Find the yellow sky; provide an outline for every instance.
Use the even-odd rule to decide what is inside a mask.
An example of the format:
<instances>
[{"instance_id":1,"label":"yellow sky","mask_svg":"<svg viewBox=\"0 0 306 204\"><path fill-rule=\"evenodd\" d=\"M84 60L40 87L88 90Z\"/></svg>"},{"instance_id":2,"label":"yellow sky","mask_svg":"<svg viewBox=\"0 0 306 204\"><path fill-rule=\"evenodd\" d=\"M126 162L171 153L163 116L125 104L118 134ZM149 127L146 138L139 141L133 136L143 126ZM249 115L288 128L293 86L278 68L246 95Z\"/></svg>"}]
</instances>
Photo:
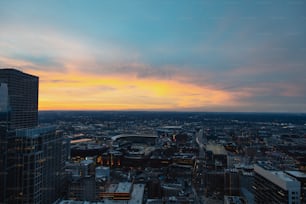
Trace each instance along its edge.
<instances>
[{"instance_id":1,"label":"yellow sky","mask_svg":"<svg viewBox=\"0 0 306 204\"><path fill-rule=\"evenodd\" d=\"M39 89L39 109L42 110L179 110L217 106L222 105L226 101L230 102L231 98L230 94L222 91L194 85L173 80L167 80L152 78L139 78L135 76L126 74L108 75L96 75L84 73L74 70L69 71L65 73L45 71L29 70L26 72L39 76L40 80Z\"/></svg>"}]
</instances>

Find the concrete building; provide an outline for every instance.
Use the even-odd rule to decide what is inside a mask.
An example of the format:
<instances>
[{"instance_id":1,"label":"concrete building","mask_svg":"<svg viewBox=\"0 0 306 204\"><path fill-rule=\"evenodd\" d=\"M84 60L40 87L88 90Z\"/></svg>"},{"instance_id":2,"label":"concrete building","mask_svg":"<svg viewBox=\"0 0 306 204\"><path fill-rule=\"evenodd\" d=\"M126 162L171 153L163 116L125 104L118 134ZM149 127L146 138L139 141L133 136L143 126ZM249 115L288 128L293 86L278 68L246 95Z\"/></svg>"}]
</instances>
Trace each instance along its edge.
<instances>
[{"instance_id":1,"label":"concrete building","mask_svg":"<svg viewBox=\"0 0 306 204\"><path fill-rule=\"evenodd\" d=\"M96 199L96 182L95 177L94 164L93 160L84 160L79 163L73 163L69 164L66 168L66 172L70 173L71 178L69 182L68 189L68 198L72 200L80 200L95 201Z\"/></svg>"},{"instance_id":2,"label":"concrete building","mask_svg":"<svg viewBox=\"0 0 306 204\"><path fill-rule=\"evenodd\" d=\"M79 201L68 199L70 200L61 200L56 203L61 204L139 204L143 203L144 198L144 194L145 184L132 184L128 182L121 182L123 183L115 184L111 184L108 189L107 192L103 193L102 197L97 201L79 200Z\"/></svg>"},{"instance_id":3,"label":"concrete building","mask_svg":"<svg viewBox=\"0 0 306 204\"><path fill-rule=\"evenodd\" d=\"M72 200L95 201L96 199L96 184L94 176L88 176L84 177L75 178L69 183L68 190L68 198Z\"/></svg>"},{"instance_id":4,"label":"concrete building","mask_svg":"<svg viewBox=\"0 0 306 204\"><path fill-rule=\"evenodd\" d=\"M110 179L110 167L102 166L98 166L97 168L96 166L95 172L95 176L96 180L103 179L107 180Z\"/></svg>"},{"instance_id":5,"label":"concrete building","mask_svg":"<svg viewBox=\"0 0 306 204\"><path fill-rule=\"evenodd\" d=\"M306 203L306 173L299 171L286 171L284 172L298 180L301 184L301 203Z\"/></svg>"},{"instance_id":6,"label":"concrete building","mask_svg":"<svg viewBox=\"0 0 306 204\"><path fill-rule=\"evenodd\" d=\"M130 182L120 182L117 184L113 184L109 185L105 192L100 193L100 199L103 199L104 204L105 203L132 203L130 204L138 203L142 203L143 201L145 184L134 184Z\"/></svg>"},{"instance_id":7,"label":"concrete building","mask_svg":"<svg viewBox=\"0 0 306 204\"><path fill-rule=\"evenodd\" d=\"M239 176L240 172L236 169L225 169L224 172L224 195L233 196L238 196L240 193L240 185Z\"/></svg>"},{"instance_id":8,"label":"concrete building","mask_svg":"<svg viewBox=\"0 0 306 204\"><path fill-rule=\"evenodd\" d=\"M300 182L293 177L287 174L282 171L279 171L275 169L268 164L264 162L259 162L254 166L255 178L254 185L255 203L281 203L296 204L300 204Z\"/></svg>"}]
</instances>

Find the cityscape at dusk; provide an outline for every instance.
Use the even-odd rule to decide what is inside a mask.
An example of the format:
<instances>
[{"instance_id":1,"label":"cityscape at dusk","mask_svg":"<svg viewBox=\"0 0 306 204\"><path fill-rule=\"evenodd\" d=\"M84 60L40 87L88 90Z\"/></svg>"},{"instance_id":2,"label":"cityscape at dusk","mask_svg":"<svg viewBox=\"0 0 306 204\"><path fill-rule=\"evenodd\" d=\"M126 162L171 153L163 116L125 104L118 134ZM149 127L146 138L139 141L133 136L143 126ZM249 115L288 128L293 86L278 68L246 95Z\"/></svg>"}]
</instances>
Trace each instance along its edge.
<instances>
[{"instance_id":1,"label":"cityscape at dusk","mask_svg":"<svg viewBox=\"0 0 306 204\"><path fill-rule=\"evenodd\" d=\"M114 0L0 0L0 204L306 204L306 0L296 0Z\"/></svg>"},{"instance_id":2,"label":"cityscape at dusk","mask_svg":"<svg viewBox=\"0 0 306 204\"><path fill-rule=\"evenodd\" d=\"M302 204L306 202L306 113L243 113L197 112L144 111L38 111L39 93L39 77L13 68L1 68L0 74L0 203L7 204L154 204L266 204L275 203Z\"/></svg>"},{"instance_id":3,"label":"cityscape at dusk","mask_svg":"<svg viewBox=\"0 0 306 204\"><path fill-rule=\"evenodd\" d=\"M306 26L306 2L302 0L262 0L247 2L241 0L219 1L205 0L183 1L103 1L93 0L89 1L75 0L51 1L21 0L1 0L0 5L0 67L13 67L40 77L39 110L137 110L182 111L253 112L306 112L306 68Z\"/></svg>"}]
</instances>

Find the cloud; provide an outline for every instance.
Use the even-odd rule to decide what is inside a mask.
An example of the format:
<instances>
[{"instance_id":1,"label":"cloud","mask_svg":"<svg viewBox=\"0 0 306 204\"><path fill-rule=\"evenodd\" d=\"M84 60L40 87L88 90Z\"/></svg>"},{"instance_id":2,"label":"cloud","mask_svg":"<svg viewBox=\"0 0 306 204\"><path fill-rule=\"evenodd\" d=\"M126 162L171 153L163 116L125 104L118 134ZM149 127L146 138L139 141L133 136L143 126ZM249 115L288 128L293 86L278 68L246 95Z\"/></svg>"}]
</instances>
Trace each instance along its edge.
<instances>
[{"instance_id":1,"label":"cloud","mask_svg":"<svg viewBox=\"0 0 306 204\"><path fill-rule=\"evenodd\" d=\"M287 1L280 3L272 0L265 4L258 2L249 4L239 0L222 2L209 1L188 3L182 2L128 3L124 6L116 7L110 3L101 2L90 4L75 3L65 1L60 4L52 2L35 4L6 1L1 8L0 27L0 67L15 67L40 76L41 88L41 108L82 108L87 103L86 109L119 108L131 108L205 110L268 110L275 105L275 110L299 110L305 110L305 68L306 60L305 19L304 8L306 4L292 4ZM70 12L66 12L66 5L72 6ZM14 12L9 11L15 7Z\"/></svg>"},{"instance_id":2,"label":"cloud","mask_svg":"<svg viewBox=\"0 0 306 204\"><path fill-rule=\"evenodd\" d=\"M180 82L172 79L145 78L141 78L131 75L95 75L91 73L70 71L64 75L59 72L53 72L53 73L36 70L27 70L31 73L40 76L41 81L40 86L40 109L85 109L89 110L96 109L104 110L125 109L144 110L148 109L153 110L177 110L201 105L208 107L211 105L220 104L225 100L231 103L232 97L225 92L221 91Z\"/></svg>"},{"instance_id":3,"label":"cloud","mask_svg":"<svg viewBox=\"0 0 306 204\"><path fill-rule=\"evenodd\" d=\"M81 69L85 69L96 72L108 65L115 62L120 63L127 62L137 58L137 54L133 55L132 51L119 46L114 43L106 42L106 41L97 43L83 37L73 35L59 31L55 28L46 28L41 30L38 28L33 27L29 28L21 28L13 25L11 26L7 26L0 34L0 52L3 64L9 64L12 60L12 64L17 60L21 62L27 62L34 68L42 70L55 70L64 71L69 68L74 67ZM85 67L77 67L82 65Z\"/></svg>"}]
</instances>

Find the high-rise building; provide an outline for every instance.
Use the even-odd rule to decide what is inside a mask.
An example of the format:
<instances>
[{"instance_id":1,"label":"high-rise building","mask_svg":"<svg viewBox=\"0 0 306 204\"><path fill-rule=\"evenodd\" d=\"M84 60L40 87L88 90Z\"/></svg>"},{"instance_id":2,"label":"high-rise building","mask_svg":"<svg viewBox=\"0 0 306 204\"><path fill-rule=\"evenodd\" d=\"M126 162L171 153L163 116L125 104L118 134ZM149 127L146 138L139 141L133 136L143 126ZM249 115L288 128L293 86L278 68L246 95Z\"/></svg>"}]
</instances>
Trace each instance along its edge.
<instances>
[{"instance_id":1,"label":"high-rise building","mask_svg":"<svg viewBox=\"0 0 306 204\"><path fill-rule=\"evenodd\" d=\"M0 69L0 149L1 153L0 160L0 202L3 202L8 195L7 194L8 173L12 166L8 166L13 162L7 160L8 156L8 150L12 144L7 141L13 139L15 129L33 127L37 126L38 122L38 77L27 74L14 69Z\"/></svg>"},{"instance_id":2,"label":"high-rise building","mask_svg":"<svg viewBox=\"0 0 306 204\"><path fill-rule=\"evenodd\" d=\"M290 176L283 171L279 171L275 169L266 163L262 162L257 163L254 168L255 175L255 179L253 188L254 188L255 199L255 203L261 204L270 203L275 203L300 204L300 182L293 177Z\"/></svg>"},{"instance_id":3,"label":"high-rise building","mask_svg":"<svg viewBox=\"0 0 306 204\"><path fill-rule=\"evenodd\" d=\"M61 156L62 150L62 136L56 132L54 126L48 126L46 127L37 127L17 130L14 139L14 152L9 152L8 160L14 161L14 168L9 173L10 182L7 186L10 193L9 203L51 203L61 195L61 187L63 184L63 166L64 164Z\"/></svg>"},{"instance_id":4,"label":"high-rise building","mask_svg":"<svg viewBox=\"0 0 306 204\"><path fill-rule=\"evenodd\" d=\"M0 203L52 203L60 196L63 178L64 162L65 157L62 157L63 147L62 135L58 134L53 126L43 127L38 126L38 77L24 73L14 69L0 69L0 148L1 152L0 161Z\"/></svg>"},{"instance_id":5,"label":"high-rise building","mask_svg":"<svg viewBox=\"0 0 306 204\"><path fill-rule=\"evenodd\" d=\"M0 153L1 151L0 158L0 203L4 202L3 201L6 196L6 190L5 192L6 187L6 183L7 175L6 176L7 170L6 172L7 164L7 141L6 137L8 125L7 120L8 122L8 116L7 112L8 106L8 89L7 84L1 83L0 84Z\"/></svg>"},{"instance_id":6,"label":"high-rise building","mask_svg":"<svg viewBox=\"0 0 306 204\"><path fill-rule=\"evenodd\" d=\"M0 102L0 111L6 113L7 129L12 130L23 128L28 128L38 126L38 77L28 74L22 72L14 69L0 69L0 85L1 83L0 95L5 97L1 97Z\"/></svg>"}]
</instances>

